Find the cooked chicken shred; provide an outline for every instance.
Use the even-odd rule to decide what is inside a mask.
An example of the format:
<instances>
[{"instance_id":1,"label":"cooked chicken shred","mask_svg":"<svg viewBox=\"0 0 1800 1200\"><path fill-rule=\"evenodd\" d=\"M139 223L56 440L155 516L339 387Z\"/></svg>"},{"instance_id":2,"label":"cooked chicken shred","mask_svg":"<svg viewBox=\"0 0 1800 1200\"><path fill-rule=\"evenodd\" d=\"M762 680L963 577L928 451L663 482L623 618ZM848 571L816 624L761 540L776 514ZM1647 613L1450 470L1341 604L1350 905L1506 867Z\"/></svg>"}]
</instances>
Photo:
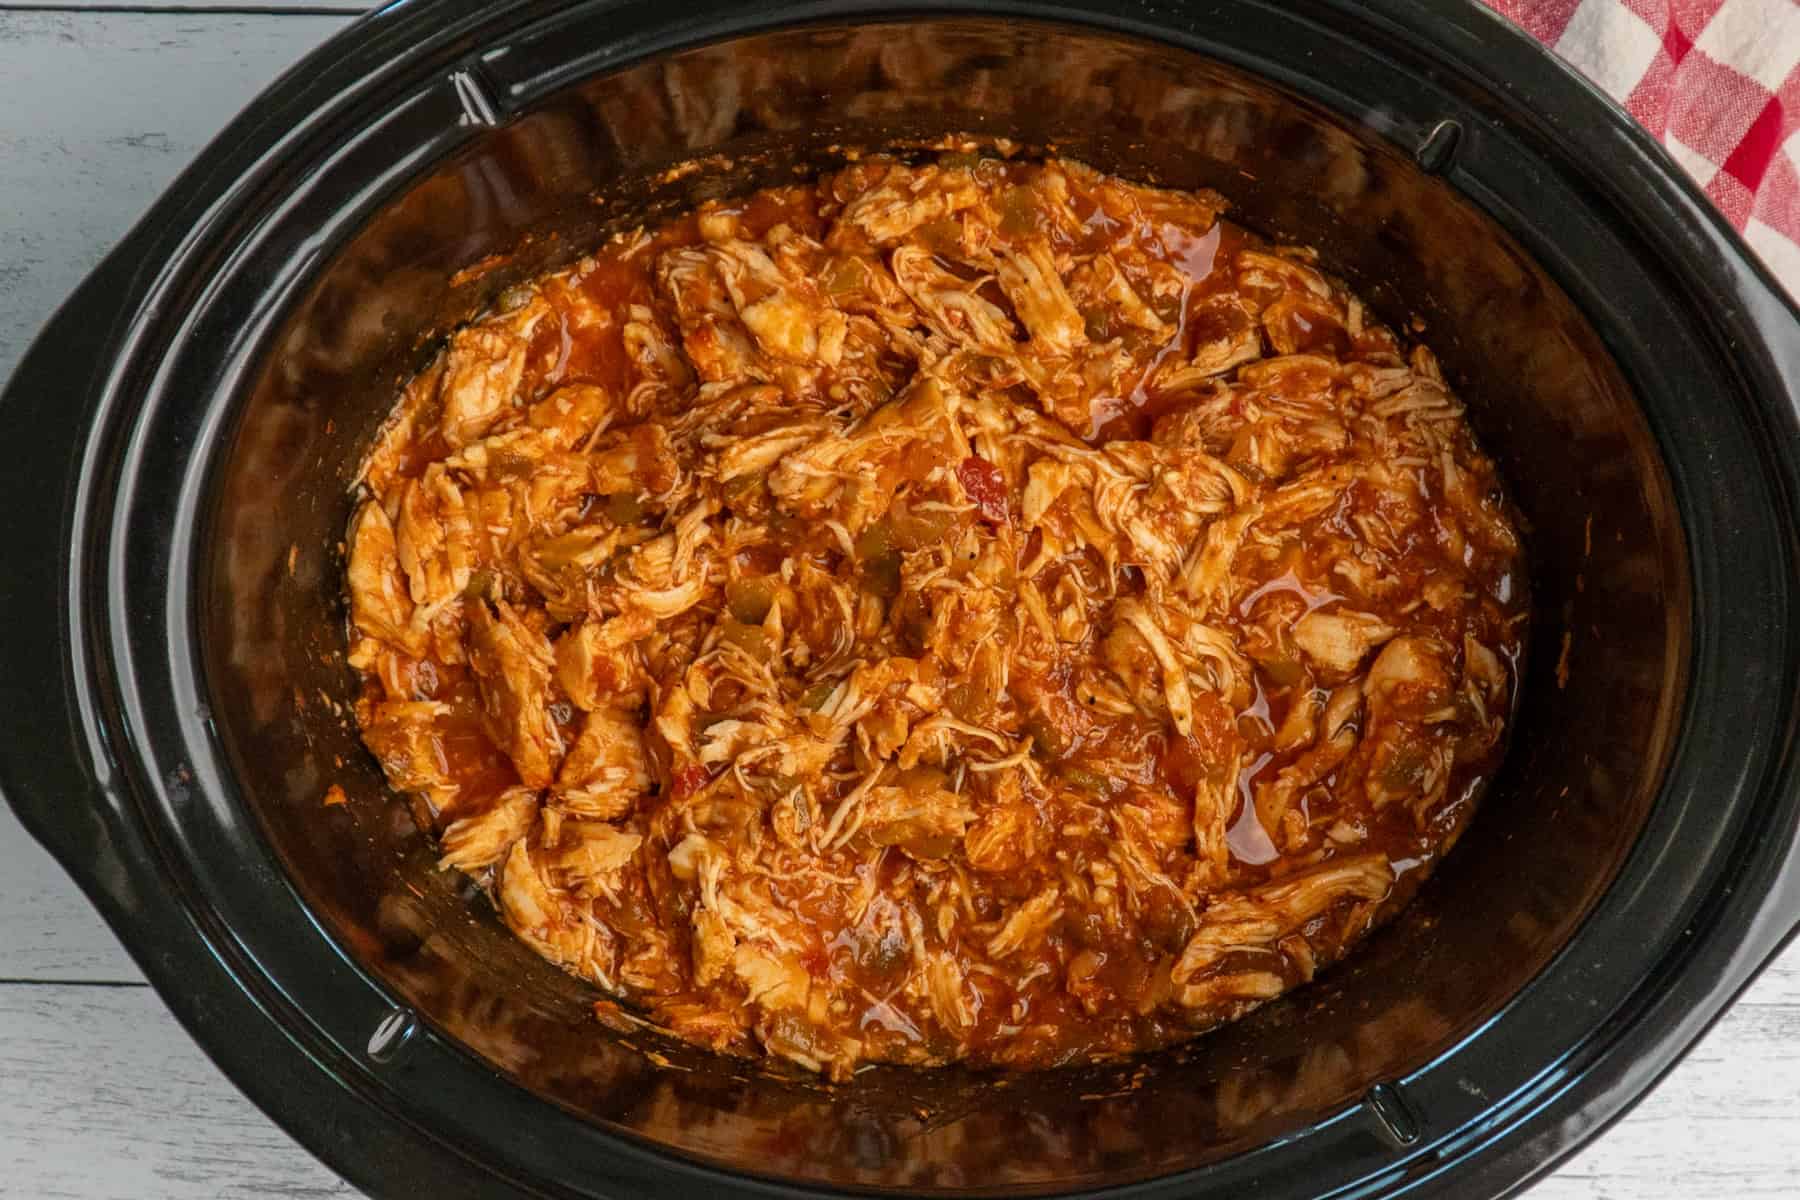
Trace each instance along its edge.
<instances>
[{"instance_id":1,"label":"cooked chicken shred","mask_svg":"<svg viewBox=\"0 0 1800 1200\"><path fill-rule=\"evenodd\" d=\"M681 1038L843 1077L864 1062L1045 1066L1162 1046L1234 1018L1310 978L1401 905L1461 831L1498 757L1516 686L1527 613L1520 538L1498 483L1429 350L1406 347L1302 249L1269 245L1222 219L1220 197L1136 186L1071 162L1026 163L960 153L919 165L872 157L810 185L778 188L615 239L571 268L514 288L411 383L367 460L346 547L353 663L365 680L357 712L368 748L440 843L441 862L487 884L503 920L534 949Z\"/></svg>"}]
</instances>

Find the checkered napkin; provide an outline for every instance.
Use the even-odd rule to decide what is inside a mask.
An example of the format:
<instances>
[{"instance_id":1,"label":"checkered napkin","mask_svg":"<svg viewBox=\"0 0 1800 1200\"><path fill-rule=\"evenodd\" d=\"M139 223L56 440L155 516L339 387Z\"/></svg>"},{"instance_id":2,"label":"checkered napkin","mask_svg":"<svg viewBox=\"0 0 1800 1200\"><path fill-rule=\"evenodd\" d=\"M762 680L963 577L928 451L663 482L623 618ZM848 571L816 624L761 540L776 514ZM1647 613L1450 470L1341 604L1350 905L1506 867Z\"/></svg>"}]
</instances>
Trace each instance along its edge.
<instances>
[{"instance_id":1,"label":"checkered napkin","mask_svg":"<svg viewBox=\"0 0 1800 1200\"><path fill-rule=\"evenodd\" d=\"M1794 296L1800 297L1800 0L1486 0L1489 6L1518 23L1618 101L1663 144Z\"/></svg>"}]
</instances>

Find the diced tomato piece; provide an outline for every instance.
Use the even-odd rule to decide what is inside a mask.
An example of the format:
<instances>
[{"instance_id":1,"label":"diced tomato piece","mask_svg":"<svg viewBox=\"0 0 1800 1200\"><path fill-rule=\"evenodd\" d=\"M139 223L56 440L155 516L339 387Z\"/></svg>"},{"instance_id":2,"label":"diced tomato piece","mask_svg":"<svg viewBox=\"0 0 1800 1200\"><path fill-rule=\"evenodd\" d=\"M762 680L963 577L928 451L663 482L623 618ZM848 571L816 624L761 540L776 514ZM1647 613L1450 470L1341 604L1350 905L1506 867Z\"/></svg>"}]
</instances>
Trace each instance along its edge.
<instances>
[{"instance_id":1,"label":"diced tomato piece","mask_svg":"<svg viewBox=\"0 0 1800 1200\"><path fill-rule=\"evenodd\" d=\"M978 456L971 455L963 460L957 469L957 475L970 499L975 503L982 518L996 524L1008 521L1007 497L1005 481L997 467Z\"/></svg>"},{"instance_id":2,"label":"diced tomato piece","mask_svg":"<svg viewBox=\"0 0 1800 1200\"><path fill-rule=\"evenodd\" d=\"M696 763L689 763L676 769L673 775L673 798L677 800L685 799L698 791L710 781L711 775L705 767Z\"/></svg>"}]
</instances>

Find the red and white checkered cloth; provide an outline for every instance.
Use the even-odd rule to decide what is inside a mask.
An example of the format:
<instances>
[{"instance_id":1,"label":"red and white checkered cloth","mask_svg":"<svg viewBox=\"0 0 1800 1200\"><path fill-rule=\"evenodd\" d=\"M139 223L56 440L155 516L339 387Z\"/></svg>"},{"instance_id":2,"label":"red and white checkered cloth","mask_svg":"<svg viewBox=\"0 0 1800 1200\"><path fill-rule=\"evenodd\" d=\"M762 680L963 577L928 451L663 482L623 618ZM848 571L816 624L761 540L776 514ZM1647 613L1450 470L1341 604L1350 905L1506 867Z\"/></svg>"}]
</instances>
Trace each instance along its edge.
<instances>
[{"instance_id":1,"label":"red and white checkered cloth","mask_svg":"<svg viewBox=\"0 0 1800 1200\"><path fill-rule=\"evenodd\" d=\"M1800 298L1800 0L1486 0L1490 7L1511 18L1616 99L1669 149L1792 295Z\"/></svg>"}]
</instances>

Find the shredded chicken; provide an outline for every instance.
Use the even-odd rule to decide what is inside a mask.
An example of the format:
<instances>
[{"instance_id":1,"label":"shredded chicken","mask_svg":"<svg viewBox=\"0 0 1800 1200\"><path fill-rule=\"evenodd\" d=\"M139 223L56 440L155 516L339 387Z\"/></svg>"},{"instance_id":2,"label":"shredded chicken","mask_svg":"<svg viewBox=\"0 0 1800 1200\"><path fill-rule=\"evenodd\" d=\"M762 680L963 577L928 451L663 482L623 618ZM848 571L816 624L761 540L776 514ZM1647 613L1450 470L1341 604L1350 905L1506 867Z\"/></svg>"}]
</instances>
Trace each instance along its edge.
<instances>
[{"instance_id":1,"label":"shredded chicken","mask_svg":"<svg viewBox=\"0 0 1800 1200\"><path fill-rule=\"evenodd\" d=\"M1270 245L1219 218L1220 198L1137 186L1071 163L964 157L915 165L872 156L814 184L777 189L617 238L571 268L509 291L503 307L453 335L441 359L409 383L369 459L346 543L352 661L365 680L357 713L367 746L439 840L442 865L482 880L506 924L538 952L607 992L602 1019L644 1021L723 1052L765 1054L841 1078L866 1061L1037 1066L1127 1053L1193 1036L1309 980L1404 902L1461 828L1501 750L1526 628L1519 537L1496 478L1429 351L1403 344L1301 250Z\"/></svg>"}]
</instances>

